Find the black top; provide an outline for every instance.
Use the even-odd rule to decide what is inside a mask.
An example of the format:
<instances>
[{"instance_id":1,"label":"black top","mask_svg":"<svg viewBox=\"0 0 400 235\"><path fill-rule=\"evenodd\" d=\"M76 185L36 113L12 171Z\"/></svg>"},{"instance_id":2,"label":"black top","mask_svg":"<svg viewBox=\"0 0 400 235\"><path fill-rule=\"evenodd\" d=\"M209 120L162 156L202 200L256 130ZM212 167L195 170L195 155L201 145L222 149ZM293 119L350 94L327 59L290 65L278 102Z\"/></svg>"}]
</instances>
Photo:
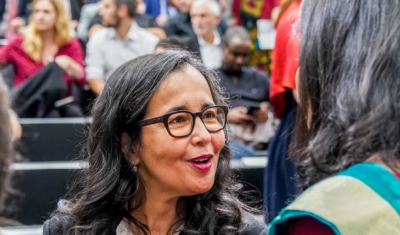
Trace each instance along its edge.
<instances>
[{"instance_id":1,"label":"black top","mask_svg":"<svg viewBox=\"0 0 400 235\"><path fill-rule=\"evenodd\" d=\"M243 212L242 217L242 223L239 229L239 235L265 235L267 231L267 227L264 222L260 221L253 215L247 212ZM44 223L43 231L43 235L63 235L66 231L70 222L69 216L64 216L56 215L51 218ZM116 225L114 230L116 231L116 227L119 225Z\"/></svg>"},{"instance_id":2,"label":"black top","mask_svg":"<svg viewBox=\"0 0 400 235\"><path fill-rule=\"evenodd\" d=\"M220 79L220 85L227 94L232 108L242 106L248 108L251 106L254 106L260 103L260 102L269 101L269 93L270 81L267 75L259 71L253 67L243 67L241 72L231 72L220 67L217 71Z\"/></svg>"}]
</instances>

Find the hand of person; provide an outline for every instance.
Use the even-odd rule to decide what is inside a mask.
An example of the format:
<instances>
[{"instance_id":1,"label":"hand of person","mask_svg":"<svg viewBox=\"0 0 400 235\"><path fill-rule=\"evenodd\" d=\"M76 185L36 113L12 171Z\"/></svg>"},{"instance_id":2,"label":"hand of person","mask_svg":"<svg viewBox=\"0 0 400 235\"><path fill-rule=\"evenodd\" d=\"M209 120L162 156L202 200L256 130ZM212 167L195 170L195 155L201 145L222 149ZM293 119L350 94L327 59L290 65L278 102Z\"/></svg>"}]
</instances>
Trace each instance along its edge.
<instances>
[{"instance_id":1,"label":"hand of person","mask_svg":"<svg viewBox=\"0 0 400 235\"><path fill-rule=\"evenodd\" d=\"M164 26L166 25L168 20L168 16L166 15L162 15L160 14L155 20L158 25L158 26L162 27L166 27Z\"/></svg>"},{"instance_id":2,"label":"hand of person","mask_svg":"<svg viewBox=\"0 0 400 235\"><path fill-rule=\"evenodd\" d=\"M25 21L21 18L19 17L15 17L17 18L12 19L10 22L11 27L14 27L17 31L20 28L25 26L26 25Z\"/></svg>"},{"instance_id":3,"label":"hand of person","mask_svg":"<svg viewBox=\"0 0 400 235\"><path fill-rule=\"evenodd\" d=\"M81 79L83 75L83 70L81 66L70 57L65 55L60 55L62 56L57 56L54 60L63 70L69 74L72 79Z\"/></svg>"},{"instance_id":4,"label":"hand of person","mask_svg":"<svg viewBox=\"0 0 400 235\"><path fill-rule=\"evenodd\" d=\"M255 118L252 116L247 114L247 109L244 107L237 107L232 109L231 109L228 115L228 122L232 124L246 124L253 123L255 122Z\"/></svg>"},{"instance_id":5,"label":"hand of person","mask_svg":"<svg viewBox=\"0 0 400 235\"><path fill-rule=\"evenodd\" d=\"M254 115L258 123L259 122L266 122L268 120L269 116L269 107L267 102L261 102L260 105L260 109L254 112Z\"/></svg>"},{"instance_id":6,"label":"hand of person","mask_svg":"<svg viewBox=\"0 0 400 235\"><path fill-rule=\"evenodd\" d=\"M68 72L69 68L70 68L70 64L72 59L68 56L64 55L60 55L62 56L57 56L55 59L55 61L61 68L67 72Z\"/></svg>"}]
</instances>

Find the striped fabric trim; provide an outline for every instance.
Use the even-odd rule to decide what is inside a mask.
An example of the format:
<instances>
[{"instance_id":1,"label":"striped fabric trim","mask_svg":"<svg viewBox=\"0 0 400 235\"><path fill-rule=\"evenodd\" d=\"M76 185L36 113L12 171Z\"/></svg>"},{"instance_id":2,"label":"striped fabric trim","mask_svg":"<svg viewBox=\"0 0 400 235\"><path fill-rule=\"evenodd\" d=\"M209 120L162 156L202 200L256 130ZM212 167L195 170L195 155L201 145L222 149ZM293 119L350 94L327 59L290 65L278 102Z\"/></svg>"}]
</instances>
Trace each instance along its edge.
<instances>
[{"instance_id":1,"label":"striped fabric trim","mask_svg":"<svg viewBox=\"0 0 400 235\"><path fill-rule=\"evenodd\" d=\"M283 210L277 218L271 223L269 233L267 234L277 234L277 229L284 225L289 219L304 216L310 216L327 225L337 234L350 235L395 234L400 235L400 182L388 169L376 163L361 163L353 166L341 173L332 177L322 181L304 192L291 204Z\"/></svg>"},{"instance_id":2,"label":"striped fabric trim","mask_svg":"<svg viewBox=\"0 0 400 235\"><path fill-rule=\"evenodd\" d=\"M400 217L400 180L393 174L387 169L383 166L379 164L371 162L367 162L369 163L358 164L351 167L338 175L349 176L353 177L361 181L374 191L391 205Z\"/></svg>"},{"instance_id":3,"label":"striped fabric trim","mask_svg":"<svg viewBox=\"0 0 400 235\"><path fill-rule=\"evenodd\" d=\"M373 190L359 180L349 176L336 176L325 180L300 196L297 200L286 208L286 212L295 211L305 211L314 214L335 225L342 235L357 235L361 234L365 235L388 234L400 234L400 217L391 205Z\"/></svg>"}]
</instances>

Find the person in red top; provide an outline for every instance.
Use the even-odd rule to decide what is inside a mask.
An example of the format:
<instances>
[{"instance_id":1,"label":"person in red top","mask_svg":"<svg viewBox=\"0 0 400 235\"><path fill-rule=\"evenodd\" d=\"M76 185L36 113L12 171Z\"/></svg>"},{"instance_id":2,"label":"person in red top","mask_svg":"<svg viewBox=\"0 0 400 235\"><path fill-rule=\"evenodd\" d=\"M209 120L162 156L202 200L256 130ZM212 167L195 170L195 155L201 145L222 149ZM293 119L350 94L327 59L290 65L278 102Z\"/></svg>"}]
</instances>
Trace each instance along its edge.
<instances>
[{"instance_id":1,"label":"person in red top","mask_svg":"<svg viewBox=\"0 0 400 235\"><path fill-rule=\"evenodd\" d=\"M290 105L286 99L285 101L285 93L288 91L292 92L296 90L295 76L298 68L299 46L299 37L296 23L298 22L300 15L300 7L301 1L297 0L290 0L291 2L289 6L285 10L284 8L278 17L276 25L276 41L272 59L273 67L271 77L271 85L270 89L271 103L273 105L276 117L281 118ZM286 3L290 1L285 1Z\"/></svg>"},{"instance_id":2,"label":"person in red top","mask_svg":"<svg viewBox=\"0 0 400 235\"><path fill-rule=\"evenodd\" d=\"M273 138L270 142L268 149L268 164L264 172L264 210L266 211L269 222L296 196L298 187L296 170L294 162L288 158L288 154L289 146L291 142L295 122L297 105L292 92L296 88L295 75L298 68L298 59L299 49L298 36L295 29L299 18L300 6L301 0L291 0L290 6L282 9L277 23L275 47L273 51L271 80L270 87L270 102L274 110L275 116L280 118L280 123Z\"/></svg>"},{"instance_id":3,"label":"person in red top","mask_svg":"<svg viewBox=\"0 0 400 235\"><path fill-rule=\"evenodd\" d=\"M85 80L83 62L83 51L78 40L71 37L69 23L61 1L53 0L34 0L32 14L28 25L24 31L23 35L17 36L6 45L0 49L0 65L14 64L14 86L19 86L49 63L54 61L63 69L65 81L69 89L72 83L79 85L85 85Z\"/></svg>"}]
</instances>

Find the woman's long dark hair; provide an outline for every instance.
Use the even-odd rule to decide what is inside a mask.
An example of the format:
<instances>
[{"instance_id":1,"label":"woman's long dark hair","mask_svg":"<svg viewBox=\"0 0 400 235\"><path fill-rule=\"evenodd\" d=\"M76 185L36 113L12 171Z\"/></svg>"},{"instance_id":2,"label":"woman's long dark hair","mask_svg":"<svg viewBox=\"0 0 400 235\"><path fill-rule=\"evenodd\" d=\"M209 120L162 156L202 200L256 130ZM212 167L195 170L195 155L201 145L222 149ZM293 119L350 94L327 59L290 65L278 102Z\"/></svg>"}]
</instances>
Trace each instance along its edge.
<instances>
[{"instance_id":1,"label":"woman's long dark hair","mask_svg":"<svg viewBox=\"0 0 400 235\"><path fill-rule=\"evenodd\" d=\"M300 82L299 82L301 106L295 148L300 159L300 176L303 188L307 188L319 180L341 171L356 163L363 162L377 153L385 163L393 167L400 156L400 2L396 0L343 0L339 1L323 0L308 0L302 2L301 28ZM310 109L312 113L308 128L306 118Z\"/></svg>"},{"instance_id":2,"label":"woman's long dark hair","mask_svg":"<svg viewBox=\"0 0 400 235\"><path fill-rule=\"evenodd\" d=\"M115 234L117 226L124 217L144 233L149 233L147 226L131 216L131 212L143 205L146 196L142 180L138 174L134 171L131 163L124 155L121 145L121 133L128 133L132 142L127 145L132 146L141 142L141 129L135 124L144 117L149 101L167 75L186 66L191 66L197 69L206 79L210 87L213 98L216 104L221 104L225 103L214 73L207 69L187 52L177 51L168 51L163 53L142 56L124 64L114 72L95 104L93 108L93 122L90 128L89 138L84 155L90 166L83 174L82 182L76 187L82 189L73 200L59 203L58 213L69 215L70 223L68 234ZM237 234L241 221L241 210L246 208L239 201L234 193L239 186L233 183L231 174L229 150L226 143L220 154L214 185L211 190L203 194L181 198L177 210L178 214L186 216L177 224L184 226L179 234ZM135 205L131 205L133 195L142 195L140 199L135 198ZM130 149L134 154L135 149Z\"/></svg>"},{"instance_id":3,"label":"woman's long dark hair","mask_svg":"<svg viewBox=\"0 0 400 235\"><path fill-rule=\"evenodd\" d=\"M12 191L10 185L10 172L9 167L13 161L12 134L10 118L10 113L9 115L10 107L10 102L7 93L6 87L0 74L0 77L0 134L0 215L3 215L3 212L7 211L6 208L5 202L10 191ZM0 226L4 226L9 223L8 219L0 217Z\"/></svg>"}]
</instances>

